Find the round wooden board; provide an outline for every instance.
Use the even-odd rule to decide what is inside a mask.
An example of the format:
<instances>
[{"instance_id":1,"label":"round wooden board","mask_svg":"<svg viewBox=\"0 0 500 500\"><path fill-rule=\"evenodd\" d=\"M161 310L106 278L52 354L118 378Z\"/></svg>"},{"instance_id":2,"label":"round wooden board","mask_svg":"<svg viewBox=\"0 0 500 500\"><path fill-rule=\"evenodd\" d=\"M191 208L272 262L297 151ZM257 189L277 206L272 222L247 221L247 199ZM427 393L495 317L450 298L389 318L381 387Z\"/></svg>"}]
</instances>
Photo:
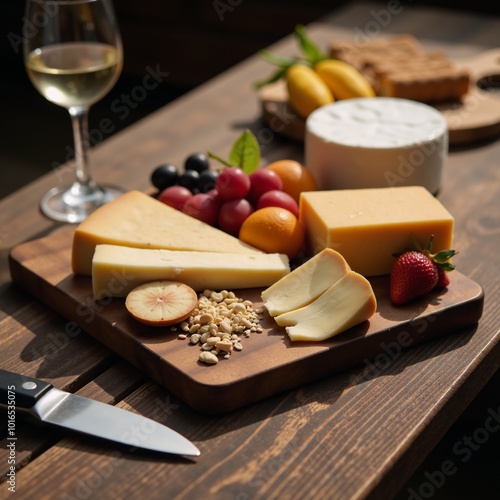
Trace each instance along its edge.
<instances>
[{"instance_id":1,"label":"round wooden board","mask_svg":"<svg viewBox=\"0 0 500 500\"><path fill-rule=\"evenodd\" d=\"M469 71L471 78L470 91L461 102L447 103L433 106L444 114L448 124L450 145L464 145L483 140L496 138L500 136L500 49L492 49L477 56L460 62L457 66L465 68ZM288 103L288 96L285 83L281 81L260 88L259 95L264 119L273 131L296 141L303 141L305 134L305 120L296 114ZM487 90L480 88L478 83L486 86Z\"/></svg>"}]
</instances>

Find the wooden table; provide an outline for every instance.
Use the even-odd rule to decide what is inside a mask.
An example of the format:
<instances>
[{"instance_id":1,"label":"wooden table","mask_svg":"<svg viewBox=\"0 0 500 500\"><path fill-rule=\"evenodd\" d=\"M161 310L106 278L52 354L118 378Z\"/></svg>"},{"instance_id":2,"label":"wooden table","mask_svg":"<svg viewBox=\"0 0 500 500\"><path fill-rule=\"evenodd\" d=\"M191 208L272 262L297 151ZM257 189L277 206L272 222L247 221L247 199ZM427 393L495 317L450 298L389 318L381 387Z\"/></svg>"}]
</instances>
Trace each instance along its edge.
<instances>
[{"instance_id":1,"label":"wooden table","mask_svg":"<svg viewBox=\"0 0 500 500\"><path fill-rule=\"evenodd\" d=\"M485 293L484 313L479 325L406 350L372 374L363 365L220 417L200 415L82 331L76 335L64 331L68 322L10 282L7 260L9 249L24 241L66 229L40 216L37 202L47 189L73 176L70 168L53 172L0 202L1 277L0 292L0 367L51 381L55 386L151 417L181 432L201 449L201 456L195 460L155 455L61 432L17 424L16 491L23 498L201 498L251 499L256 498L388 498L393 496L500 366L498 286L500 220L498 164L500 142L489 142L450 151L439 198L456 218L456 264L462 273L481 284ZM264 162L284 157L303 158L302 146L284 140L261 121L259 106L250 84L269 73L270 66L255 56L100 145L92 154L93 170L98 181L117 183L126 188L148 189L150 169L165 160L180 163L190 152L210 149L224 156L241 129L250 126L261 142ZM375 30L377 14L379 34L414 33L430 48L440 47L454 57L466 57L498 44L499 20L405 7L390 13L382 27L380 19L389 4L360 4L338 12L321 24L310 26L311 37L324 46L334 37L352 38L356 30ZM296 43L291 36L271 48L274 53L296 54ZM7 471L6 439L0 447L0 470L4 478ZM2 483L0 497L7 497L7 485Z\"/></svg>"}]
</instances>

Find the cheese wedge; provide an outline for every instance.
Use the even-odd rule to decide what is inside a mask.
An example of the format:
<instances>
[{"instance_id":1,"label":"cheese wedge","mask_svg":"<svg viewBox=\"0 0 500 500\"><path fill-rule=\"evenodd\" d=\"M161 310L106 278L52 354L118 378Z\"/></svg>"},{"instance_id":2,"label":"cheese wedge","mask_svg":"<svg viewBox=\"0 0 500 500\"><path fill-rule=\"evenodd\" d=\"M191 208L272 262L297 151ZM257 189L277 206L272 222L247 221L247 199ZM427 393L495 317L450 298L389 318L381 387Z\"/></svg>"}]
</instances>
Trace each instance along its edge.
<instances>
[{"instance_id":1,"label":"cheese wedge","mask_svg":"<svg viewBox=\"0 0 500 500\"><path fill-rule=\"evenodd\" d=\"M286 255L276 254L257 253L250 255L213 252L179 251L156 249L142 249L113 245L102 244L96 246L92 264L92 280L94 299L100 299L107 297L124 297L134 288L144 283L161 280L169 280L183 283L198 291L206 289L218 290L263 287L269 286L290 272L289 262Z\"/></svg>"},{"instance_id":2,"label":"cheese wedge","mask_svg":"<svg viewBox=\"0 0 500 500\"><path fill-rule=\"evenodd\" d=\"M375 313L377 305L376 299L370 284L362 275L350 271L315 300L304 307L279 315L275 319L280 326L284 326L289 338L293 341L322 341L345 331L369 318Z\"/></svg>"},{"instance_id":3,"label":"cheese wedge","mask_svg":"<svg viewBox=\"0 0 500 500\"><path fill-rule=\"evenodd\" d=\"M72 267L75 274L90 275L92 270L92 258L97 244L112 244L138 248L160 248L174 250L201 251L255 255L264 253L246 244L224 232L185 214L165 204L142 192L133 190L100 207L76 228L73 241L72 256Z\"/></svg>"},{"instance_id":4,"label":"cheese wedge","mask_svg":"<svg viewBox=\"0 0 500 500\"><path fill-rule=\"evenodd\" d=\"M412 238L416 238L424 248L433 234L433 252L452 248L454 219L442 204L426 188L419 186L365 189L351 189L328 191L305 192L301 194L299 217L301 222L306 229L306 246L313 255L325 248L332 248L339 252L347 261L351 269L365 276L388 275L394 260L393 254L415 247Z\"/></svg>"},{"instance_id":5,"label":"cheese wedge","mask_svg":"<svg viewBox=\"0 0 500 500\"><path fill-rule=\"evenodd\" d=\"M264 306L272 317L304 306L316 299L332 285L344 276L350 269L346 261L338 252L328 248L323 250L262 292L261 296L263 300Z\"/></svg>"}]
</instances>

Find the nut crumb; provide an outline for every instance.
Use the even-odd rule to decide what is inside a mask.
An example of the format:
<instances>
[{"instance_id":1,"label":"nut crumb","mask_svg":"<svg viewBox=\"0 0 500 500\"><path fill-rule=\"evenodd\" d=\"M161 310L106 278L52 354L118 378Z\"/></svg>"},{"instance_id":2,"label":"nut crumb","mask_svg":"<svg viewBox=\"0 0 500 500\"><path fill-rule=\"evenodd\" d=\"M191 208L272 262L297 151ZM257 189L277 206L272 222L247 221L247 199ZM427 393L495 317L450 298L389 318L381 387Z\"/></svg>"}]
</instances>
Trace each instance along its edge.
<instances>
[{"instance_id":1,"label":"nut crumb","mask_svg":"<svg viewBox=\"0 0 500 500\"><path fill-rule=\"evenodd\" d=\"M218 359L216 355L211 352L206 351L202 351L199 355L199 361L200 361L207 364L216 364L218 363Z\"/></svg>"}]
</instances>

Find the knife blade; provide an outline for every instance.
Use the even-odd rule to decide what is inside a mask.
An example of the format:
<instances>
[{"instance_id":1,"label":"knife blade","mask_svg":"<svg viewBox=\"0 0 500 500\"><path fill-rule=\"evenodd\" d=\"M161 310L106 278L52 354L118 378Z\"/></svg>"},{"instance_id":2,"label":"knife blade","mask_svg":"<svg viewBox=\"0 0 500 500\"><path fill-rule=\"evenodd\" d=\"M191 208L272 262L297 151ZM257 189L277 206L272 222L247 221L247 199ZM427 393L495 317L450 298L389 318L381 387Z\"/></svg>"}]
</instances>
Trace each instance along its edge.
<instances>
[{"instance_id":1,"label":"knife blade","mask_svg":"<svg viewBox=\"0 0 500 500\"><path fill-rule=\"evenodd\" d=\"M27 413L42 422L127 445L154 451L189 456L200 456L200 451L194 444L172 429L148 418L117 407L63 391L56 388L50 383L0 369L0 405Z\"/></svg>"}]
</instances>

